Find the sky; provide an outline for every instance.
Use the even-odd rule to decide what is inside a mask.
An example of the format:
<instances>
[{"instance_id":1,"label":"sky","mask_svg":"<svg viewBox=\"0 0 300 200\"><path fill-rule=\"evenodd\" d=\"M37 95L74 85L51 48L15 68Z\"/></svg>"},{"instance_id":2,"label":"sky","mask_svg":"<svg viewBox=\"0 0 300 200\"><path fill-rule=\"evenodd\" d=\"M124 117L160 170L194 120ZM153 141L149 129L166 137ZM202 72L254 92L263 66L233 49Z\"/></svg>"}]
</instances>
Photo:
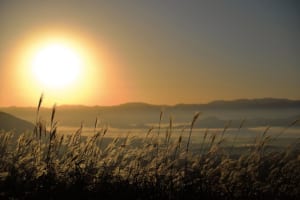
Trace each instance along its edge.
<instances>
[{"instance_id":1,"label":"sky","mask_svg":"<svg viewBox=\"0 0 300 200\"><path fill-rule=\"evenodd\" d=\"M114 105L129 102L144 102L154 104L203 103L215 100L229 100L245 98L279 98L300 99L300 2L287 0L283 1L272 0L233 1L198 0L182 1L178 0L168 1L151 0L121 1L81 0L66 1L0 0L0 106L33 106L37 104L40 95L43 91L47 103L94 105ZM84 61L83 67L85 72L73 87L48 90L42 86L33 78L30 66L33 62L34 48L44 41L50 42L52 38L64 38L60 41L70 42L72 48L77 50Z\"/></svg>"}]
</instances>

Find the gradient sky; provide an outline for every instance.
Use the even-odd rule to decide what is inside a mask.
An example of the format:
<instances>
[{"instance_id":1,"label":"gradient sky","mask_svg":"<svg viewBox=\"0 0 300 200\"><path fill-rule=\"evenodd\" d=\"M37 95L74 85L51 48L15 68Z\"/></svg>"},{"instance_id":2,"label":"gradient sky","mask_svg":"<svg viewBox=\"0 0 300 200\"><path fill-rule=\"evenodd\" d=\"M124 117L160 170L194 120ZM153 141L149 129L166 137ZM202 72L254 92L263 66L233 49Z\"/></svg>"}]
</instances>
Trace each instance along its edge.
<instances>
[{"instance_id":1,"label":"gradient sky","mask_svg":"<svg viewBox=\"0 0 300 200\"><path fill-rule=\"evenodd\" d=\"M22 106L35 105L39 97L34 95L35 101L22 101L28 93L15 85L25 85L24 81L20 83L12 78L14 74L13 66L9 65L12 59L19 59L14 54L21 39L44 29L61 29L87 38L95 47L99 47L110 56L104 63L115 63L112 70L107 66L94 66L106 68L99 77L104 77L105 81L99 82L104 90L92 85L94 92L88 99L75 101L61 101L61 103L93 105L109 105L130 102L145 102L155 104L200 103L221 99L227 100L241 98L262 98L266 97L300 99L300 1L278 1L274 0L264 1L215 1L211 0L203 1L153 1L93 1L89 0L57 1L52 0L34 1L28 1L0 0L0 106L18 105ZM101 52L94 53L100 56Z\"/></svg>"}]
</instances>

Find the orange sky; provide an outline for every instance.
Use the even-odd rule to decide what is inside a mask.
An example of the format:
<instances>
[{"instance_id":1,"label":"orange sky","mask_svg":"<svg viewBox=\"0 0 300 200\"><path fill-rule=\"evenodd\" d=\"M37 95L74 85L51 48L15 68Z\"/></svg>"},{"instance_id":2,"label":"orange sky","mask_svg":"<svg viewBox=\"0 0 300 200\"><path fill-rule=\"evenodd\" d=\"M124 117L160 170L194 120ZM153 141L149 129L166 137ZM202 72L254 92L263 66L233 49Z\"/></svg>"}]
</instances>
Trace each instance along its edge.
<instances>
[{"instance_id":1,"label":"orange sky","mask_svg":"<svg viewBox=\"0 0 300 200\"><path fill-rule=\"evenodd\" d=\"M300 58L298 54L300 50L300 24L299 4L286 1L269 4L259 1L252 1L247 3L197 2L182 3L181 1L164 2L158 1L121 2L91 1L58 1L24 1L5 0L0 2L0 25L1 31L0 44L0 106L35 106L42 91L45 96L45 105L50 106L54 104L113 105L128 102L144 102L156 104L201 103L219 99L258 98L266 97L300 99L300 78ZM39 51L40 44L49 44L56 39L72 47L83 61L83 73L70 87L51 89L47 88L33 76L32 68L34 57Z\"/></svg>"}]
</instances>

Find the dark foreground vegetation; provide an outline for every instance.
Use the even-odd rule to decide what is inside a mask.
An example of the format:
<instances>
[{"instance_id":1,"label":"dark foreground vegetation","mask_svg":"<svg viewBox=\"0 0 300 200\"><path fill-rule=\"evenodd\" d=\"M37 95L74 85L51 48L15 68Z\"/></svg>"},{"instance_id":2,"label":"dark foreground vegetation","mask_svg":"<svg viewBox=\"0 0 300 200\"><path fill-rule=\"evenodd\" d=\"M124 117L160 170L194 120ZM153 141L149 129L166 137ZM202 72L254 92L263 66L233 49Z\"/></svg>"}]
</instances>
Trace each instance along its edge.
<instances>
[{"instance_id":1,"label":"dark foreground vegetation","mask_svg":"<svg viewBox=\"0 0 300 200\"><path fill-rule=\"evenodd\" d=\"M280 151L266 151L268 141L274 139L269 137L267 133L268 129L257 139L253 146L249 147L249 151L240 155L233 155L222 147L223 139L226 129L218 136L205 133L201 147L200 152L194 153L190 150L190 138L194 124L199 114L195 115L190 126L185 133L189 135L188 140L183 141L181 137L172 139L172 119L170 125L166 130L162 130L159 123L157 128L151 129L146 133L144 138L133 138L128 135L123 138L115 138L110 144L102 144L108 129L98 128L96 121L94 135L86 138L81 136L82 127L72 135L57 135L57 124L54 119L55 107L53 110L49 126L39 120L39 104L37 112L37 119L36 126L32 132L25 133L19 136L4 131L0 133L0 199L138 199L300 199L300 141L296 140L287 148Z\"/></svg>"}]
</instances>

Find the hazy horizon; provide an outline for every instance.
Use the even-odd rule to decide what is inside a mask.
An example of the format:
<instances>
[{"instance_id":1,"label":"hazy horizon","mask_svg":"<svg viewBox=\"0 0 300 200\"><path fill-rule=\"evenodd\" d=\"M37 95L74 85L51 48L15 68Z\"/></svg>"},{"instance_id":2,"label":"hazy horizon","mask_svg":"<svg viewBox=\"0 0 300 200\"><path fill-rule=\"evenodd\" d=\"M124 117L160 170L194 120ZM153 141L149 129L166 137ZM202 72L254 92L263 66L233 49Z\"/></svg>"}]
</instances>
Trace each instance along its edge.
<instances>
[{"instance_id":1,"label":"hazy horizon","mask_svg":"<svg viewBox=\"0 0 300 200\"><path fill-rule=\"evenodd\" d=\"M244 101L267 100L271 100L296 101L300 101L300 97L299 99L279 98L268 97L264 97L262 98L248 98L228 99L229 100L222 99L218 99L206 102L195 102L189 103L181 102L173 104L157 104L146 102L139 101L133 102L135 101L129 102L122 102L118 104L108 104L104 105L98 104L93 105L85 104L59 104L55 102L54 101L53 105L48 105L44 106L42 102L41 107L48 108L53 108L54 104L57 107L71 106L77 107L75 106L90 107L108 107L119 106L129 104L141 104L157 106L168 106L187 105L205 105L213 103L224 102L228 102ZM25 108L33 108L37 107L38 103L38 101L37 100L36 105L20 105L22 106L15 105L0 105L0 108L14 107Z\"/></svg>"}]
</instances>

